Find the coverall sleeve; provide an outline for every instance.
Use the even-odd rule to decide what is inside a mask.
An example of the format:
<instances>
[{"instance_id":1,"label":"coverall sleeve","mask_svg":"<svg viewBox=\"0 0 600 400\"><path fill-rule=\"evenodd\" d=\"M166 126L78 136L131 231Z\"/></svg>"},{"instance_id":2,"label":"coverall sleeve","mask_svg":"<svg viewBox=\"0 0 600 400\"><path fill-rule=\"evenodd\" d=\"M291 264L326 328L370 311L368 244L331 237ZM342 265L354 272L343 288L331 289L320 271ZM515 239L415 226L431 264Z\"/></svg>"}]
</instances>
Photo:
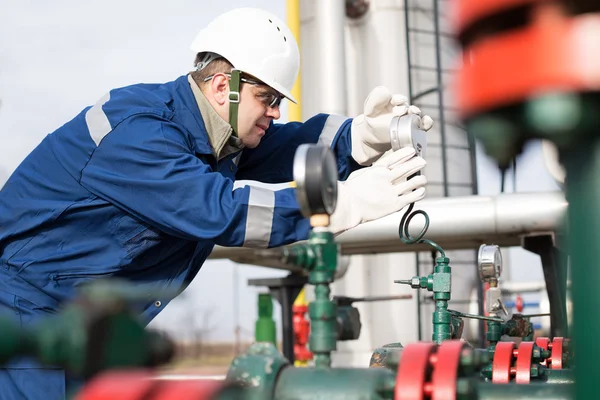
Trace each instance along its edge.
<instances>
[{"instance_id":1,"label":"coverall sleeve","mask_svg":"<svg viewBox=\"0 0 600 400\"><path fill-rule=\"evenodd\" d=\"M119 124L106 136L95 150L87 166L82 170L80 183L91 192L149 224L168 234L196 241L206 240L224 246L273 247L305 239L309 229L308 221L302 217L296 201L294 189L288 188L276 191L248 186L234 189L232 181L214 170L215 163L211 163L212 155L198 154L194 137L170 121L145 115L130 117Z\"/></svg>"},{"instance_id":2,"label":"coverall sleeve","mask_svg":"<svg viewBox=\"0 0 600 400\"><path fill-rule=\"evenodd\" d=\"M319 114L304 122L293 122L285 124L272 124L266 132L259 145L254 149L245 149L242 153L236 179L253 180L268 183L288 182L293 180L293 161L296 149L303 143L317 143L331 148L335 153L337 160L339 179L344 181L349 174L360 167L351 156L351 118L330 114Z\"/></svg>"}]
</instances>

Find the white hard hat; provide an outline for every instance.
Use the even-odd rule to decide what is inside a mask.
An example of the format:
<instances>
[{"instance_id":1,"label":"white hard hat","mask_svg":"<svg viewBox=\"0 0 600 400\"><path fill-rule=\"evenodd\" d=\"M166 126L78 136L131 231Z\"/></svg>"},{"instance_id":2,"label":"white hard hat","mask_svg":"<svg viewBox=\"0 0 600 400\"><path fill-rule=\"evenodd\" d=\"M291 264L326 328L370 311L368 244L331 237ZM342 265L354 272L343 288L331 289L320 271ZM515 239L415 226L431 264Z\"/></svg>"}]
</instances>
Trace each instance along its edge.
<instances>
[{"instance_id":1,"label":"white hard hat","mask_svg":"<svg viewBox=\"0 0 600 400\"><path fill-rule=\"evenodd\" d=\"M196 53L205 52L217 53L226 59L237 69L257 78L296 104L291 92L299 70L299 51L297 43L289 28L276 16L263 10L252 8L240 8L222 14L201 30L191 45L191 50Z\"/></svg>"}]
</instances>

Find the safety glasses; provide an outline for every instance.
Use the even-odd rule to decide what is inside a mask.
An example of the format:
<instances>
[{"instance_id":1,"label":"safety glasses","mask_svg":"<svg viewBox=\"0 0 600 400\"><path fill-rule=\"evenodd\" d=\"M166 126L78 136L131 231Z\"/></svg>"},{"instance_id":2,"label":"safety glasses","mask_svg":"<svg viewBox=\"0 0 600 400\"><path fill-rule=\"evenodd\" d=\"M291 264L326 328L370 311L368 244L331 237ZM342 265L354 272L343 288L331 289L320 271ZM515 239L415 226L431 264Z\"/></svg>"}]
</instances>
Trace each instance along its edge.
<instances>
[{"instance_id":1,"label":"safety glasses","mask_svg":"<svg viewBox=\"0 0 600 400\"><path fill-rule=\"evenodd\" d=\"M248 77L240 77L240 81L258 87L260 91L259 93L254 93L256 98L266 107L271 108L275 108L279 107L284 97L278 93L274 93L270 90L269 86L259 81L247 78ZM205 82L209 81L216 75L210 75L203 80ZM225 73L223 74L230 79L232 74Z\"/></svg>"}]
</instances>

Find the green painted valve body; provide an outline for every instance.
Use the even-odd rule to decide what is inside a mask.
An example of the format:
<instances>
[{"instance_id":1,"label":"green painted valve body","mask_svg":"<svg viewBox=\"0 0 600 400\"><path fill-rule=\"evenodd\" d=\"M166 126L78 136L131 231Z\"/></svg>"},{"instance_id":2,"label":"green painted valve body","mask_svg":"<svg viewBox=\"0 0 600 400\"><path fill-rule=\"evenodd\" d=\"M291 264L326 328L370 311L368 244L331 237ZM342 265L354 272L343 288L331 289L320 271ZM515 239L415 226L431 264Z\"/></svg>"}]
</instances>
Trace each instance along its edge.
<instances>
[{"instance_id":1,"label":"green painted valve body","mask_svg":"<svg viewBox=\"0 0 600 400\"><path fill-rule=\"evenodd\" d=\"M327 368L331 366L331 352L335 350L338 336L336 315L337 316L336 304L331 300L329 283L333 282L337 265L337 246L331 232L325 229L314 228L311 232L307 243L289 248L284 249L284 260L288 263L303 267L309 271L309 283L315 287L315 300L309 304L309 313L311 328L309 343L310 350L314 354L315 366L319 368Z\"/></svg>"},{"instance_id":2,"label":"green painted valve body","mask_svg":"<svg viewBox=\"0 0 600 400\"><path fill-rule=\"evenodd\" d=\"M434 269L434 273L424 277L415 276L410 280L406 280L396 281L397 283L408 284L414 289L424 289L433 292L433 298L435 302L435 309L433 315L433 330L432 341L438 344L445 340L452 339L452 316L448 309L448 302L451 297L451 268L449 264L450 260L446 257L437 257Z\"/></svg>"}]
</instances>

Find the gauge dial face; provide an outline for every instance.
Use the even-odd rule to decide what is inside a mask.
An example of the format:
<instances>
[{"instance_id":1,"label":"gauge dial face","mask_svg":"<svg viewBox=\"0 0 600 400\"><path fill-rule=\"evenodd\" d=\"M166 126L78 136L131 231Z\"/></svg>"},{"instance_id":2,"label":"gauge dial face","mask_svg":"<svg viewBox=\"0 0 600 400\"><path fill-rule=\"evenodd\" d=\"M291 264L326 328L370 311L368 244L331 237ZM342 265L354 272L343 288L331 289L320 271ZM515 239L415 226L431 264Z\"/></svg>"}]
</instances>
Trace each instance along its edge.
<instances>
[{"instance_id":1,"label":"gauge dial face","mask_svg":"<svg viewBox=\"0 0 600 400\"><path fill-rule=\"evenodd\" d=\"M329 148L312 144L304 144L298 147L295 155L293 172L296 185L296 195L303 215L307 217L318 214L326 214L330 215L334 212L337 200L337 183L338 179L337 164L333 153Z\"/></svg>"},{"instance_id":2,"label":"gauge dial face","mask_svg":"<svg viewBox=\"0 0 600 400\"><path fill-rule=\"evenodd\" d=\"M500 278L502 270L502 255L499 246L495 245L484 245L486 244L480 246L478 257L478 267L481 281L488 281Z\"/></svg>"}]
</instances>

